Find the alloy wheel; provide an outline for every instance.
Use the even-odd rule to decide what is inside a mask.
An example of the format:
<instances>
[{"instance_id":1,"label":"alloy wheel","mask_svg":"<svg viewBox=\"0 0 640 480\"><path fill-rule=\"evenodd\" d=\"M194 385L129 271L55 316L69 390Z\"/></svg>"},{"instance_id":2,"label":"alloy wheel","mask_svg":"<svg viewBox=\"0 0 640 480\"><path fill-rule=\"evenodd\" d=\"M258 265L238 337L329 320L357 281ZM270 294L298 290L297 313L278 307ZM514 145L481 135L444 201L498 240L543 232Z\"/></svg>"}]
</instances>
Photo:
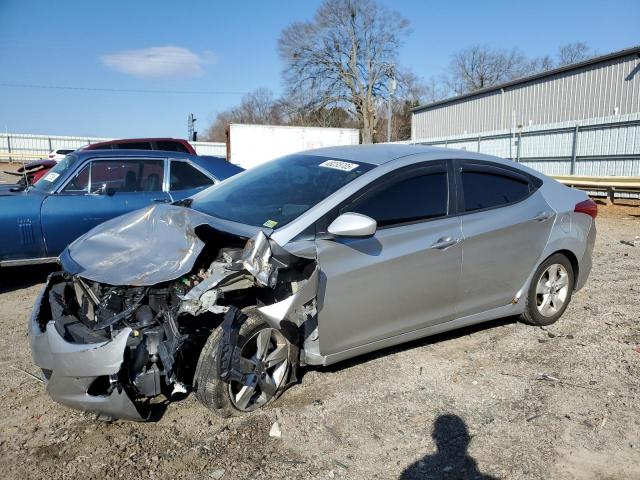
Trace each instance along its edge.
<instances>
[{"instance_id":1,"label":"alloy wheel","mask_svg":"<svg viewBox=\"0 0 640 480\"><path fill-rule=\"evenodd\" d=\"M232 381L229 385L229 396L234 407L242 411L251 411L264 405L273 399L286 380L289 369L289 344L280 331L272 328L265 328L254 334L244 345L241 352L240 365L241 370L245 375L245 381L241 383Z\"/></svg>"},{"instance_id":2,"label":"alloy wheel","mask_svg":"<svg viewBox=\"0 0 640 480\"><path fill-rule=\"evenodd\" d=\"M557 314L561 310L567 299L569 292L569 276L565 267L560 264L552 264L544 271L537 282L536 291L536 305L539 313L545 317L551 317Z\"/></svg>"}]
</instances>

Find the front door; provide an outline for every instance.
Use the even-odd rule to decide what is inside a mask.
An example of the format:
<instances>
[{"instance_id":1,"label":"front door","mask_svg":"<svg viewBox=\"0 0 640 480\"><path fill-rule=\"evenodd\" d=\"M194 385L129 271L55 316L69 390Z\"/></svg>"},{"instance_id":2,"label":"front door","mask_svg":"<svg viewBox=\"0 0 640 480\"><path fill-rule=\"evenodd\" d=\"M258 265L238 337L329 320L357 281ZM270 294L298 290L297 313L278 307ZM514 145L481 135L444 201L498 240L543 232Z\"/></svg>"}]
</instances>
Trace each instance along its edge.
<instances>
[{"instance_id":1,"label":"front door","mask_svg":"<svg viewBox=\"0 0 640 480\"><path fill-rule=\"evenodd\" d=\"M43 235L45 240L48 256L59 255L68 244L97 225L107 220L131 211L145 207L156 202L170 202L169 195L163 191L164 159L94 159L79 170L77 174L65 185L61 191L48 197L43 203L41 212Z\"/></svg>"},{"instance_id":2,"label":"front door","mask_svg":"<svg viewBox=\"0 0 640 480\"><path fill-rule=\"evenodd\" d=\"M336 214L348 211L365 214L377 220L379 228L373 237L364 239L326 238L317 240L318 255L322 278L319 294L318 328L321 354L328 355L453 319L461 262L461 231L459 218L449 216L449 184L445 163L427 167L413 167L388 179L384 179L340 209Z\"/></svg>"}]
</instances>

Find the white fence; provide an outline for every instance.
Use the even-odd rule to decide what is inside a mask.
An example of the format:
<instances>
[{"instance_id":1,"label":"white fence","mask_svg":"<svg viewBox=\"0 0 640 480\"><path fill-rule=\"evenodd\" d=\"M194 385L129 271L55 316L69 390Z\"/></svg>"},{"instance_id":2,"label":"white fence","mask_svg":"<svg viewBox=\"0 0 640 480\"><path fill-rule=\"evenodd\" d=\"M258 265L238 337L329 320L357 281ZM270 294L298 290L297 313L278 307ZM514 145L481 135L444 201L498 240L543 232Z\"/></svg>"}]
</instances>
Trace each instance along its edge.
<instances>
[{"instance_id":1,"label":"white fence","mask_svg":"<svg viewBox=\"0 0 640 480\"><path fill-rule=\"evenodd\" d=\"M51 150L60 149L76 149L82 146L93 143L112 140L112 138L96 137L68 136L36 135L28 134L0 133L0 153L2 156L1 160L21 160L31 158L35 158L46 157ZM195 149L198 154L203 155L210 155L226 157L226 143L202 142L189 142ZM11 156L12 153L16 155Z\"/></svg>"}]
</instances>

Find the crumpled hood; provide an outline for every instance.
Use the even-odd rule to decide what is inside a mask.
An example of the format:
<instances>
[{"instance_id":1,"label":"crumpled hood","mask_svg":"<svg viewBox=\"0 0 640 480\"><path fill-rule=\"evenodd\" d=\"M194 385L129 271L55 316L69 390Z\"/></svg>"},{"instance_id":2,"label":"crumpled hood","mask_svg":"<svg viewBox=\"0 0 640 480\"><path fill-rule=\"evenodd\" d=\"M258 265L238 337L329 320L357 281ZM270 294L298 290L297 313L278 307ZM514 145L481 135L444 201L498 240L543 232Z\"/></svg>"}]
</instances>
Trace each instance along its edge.
<instances>
[{"instance_id":1,"label":"crumpled hood","mask_svg":"<svg viewBox=\"0 0 640 480\"><path fill-rule=\"evenodd\" d=\"M212 217L192 209L178 206L160 204L129 213L102 223L70 244L60 257L61 264L66 271L97 282L113 285L148 286L176 279L192 270L196 259L202 250L205 243L194 233L197 226L209 223Z\"/></svg>"}]
</instances>

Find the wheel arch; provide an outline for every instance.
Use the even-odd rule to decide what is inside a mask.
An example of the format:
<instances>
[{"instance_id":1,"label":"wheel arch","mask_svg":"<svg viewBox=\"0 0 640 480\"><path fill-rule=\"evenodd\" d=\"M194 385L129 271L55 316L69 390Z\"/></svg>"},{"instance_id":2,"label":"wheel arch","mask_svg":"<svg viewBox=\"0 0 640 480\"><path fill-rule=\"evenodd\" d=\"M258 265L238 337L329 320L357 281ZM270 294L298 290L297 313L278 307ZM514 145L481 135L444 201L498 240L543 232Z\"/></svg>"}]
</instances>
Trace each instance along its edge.
<instances>
[{"instance_id":1,"label":"wheel arch","mask_svg":"<svg viewBox=\"0 0 640 480\"><path fill-rule=\"evenodd\" d=\"M579 272L579 263L577 257L573 251L566 249L560 249L548 255L541 263L545 261L550 257L556 254L561 254L565 256L570 261L573 271L573 289L575 290L577 284Z\"/></svg>"}]
</instances>

